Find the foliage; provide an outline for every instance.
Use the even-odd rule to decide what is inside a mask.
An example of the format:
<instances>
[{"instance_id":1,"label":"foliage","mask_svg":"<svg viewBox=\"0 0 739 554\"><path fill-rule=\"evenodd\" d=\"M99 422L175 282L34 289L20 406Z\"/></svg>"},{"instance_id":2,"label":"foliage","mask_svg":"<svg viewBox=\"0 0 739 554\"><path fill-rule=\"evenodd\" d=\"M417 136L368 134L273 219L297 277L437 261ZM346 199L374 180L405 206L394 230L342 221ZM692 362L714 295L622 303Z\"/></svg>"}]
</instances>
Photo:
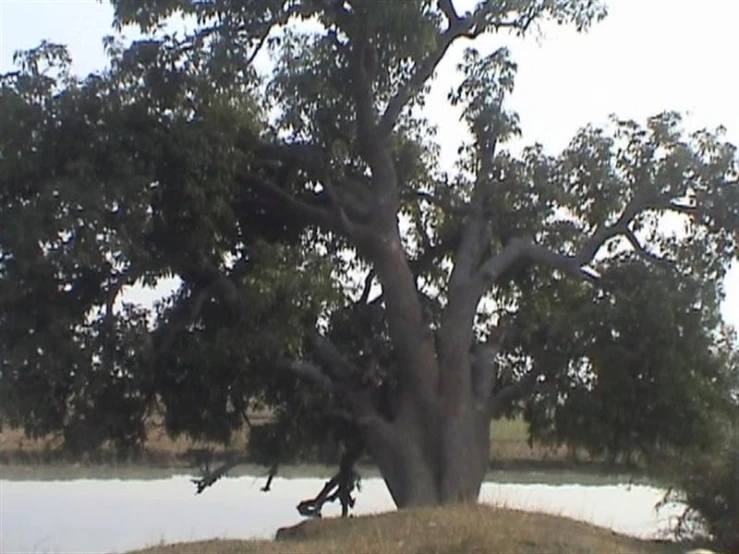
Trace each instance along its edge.
<instances>
[{"instance_id":1,"label":"foliage","mask_svg":"<svg viewBox=\"0 0 739 554\"><path fill-rule=\"evenodd\" d=\"M160 413L170 433L226 441L247 424L249 409L272 407L277 421L252 433L255 456L267 465L306 453L328 432L340 441L345 456L366 445L385 474L423 464L440 502L463 493L440 485L449 476L469 474L453 465L488 453L484 444L475 444L476 456L456 456L455 439L474 443L491 418L524 410L535 439L569 442L615 459L685 448L708 436L710 411L731 375L720 333L721 284L739 243L739 158L721 129L686 132L678 113L666 112L641 123L614 119L607 129L583 128L561 154L549 155L537 144L514 156L505 142L520 133L517 115L505 107L517 70L508 50L466 49L448 101L461 108L470 136L460 147L456 174L438 172L436 136L422 112L435 69L455 43L497 33L527 35L534 26L554 22L584 30L606 15L602 3L589 0L478 1L469 13L459 14L449 0L346 2L323 0L114 0L116 26L138 25L146 38L126 45L117 37L106 39L110 62L107 70L82 78L72 76L65 48L47 43L17 55L19 70L1 77L0 94L0 420L36 436L58 433L78 452L111 440L124 451L142 443L146 419ZM127 286L153 284L175 277L176 289L152 308L120 301ZM169 34L166 22L184 16L192 31Z\"/></svg>"},{"instance_id":2,"label":"foliage","mask_svg":"<svg viewBox=\"0 0 739 554\"><path fill-rule=\"evenodd\" d=\"M669 463L667 472L674 484L662 502L680 502L685 504L685 510L678 520L675 530L678 538L688 538L703 537L716 544L717 548L730 552L736 551L739 544L739 536L737 532L737 513L739 499L739 440L735 422L725 425L724 435L710 452L694 452L691 456Z\"/></svg>"},{"instance_id":3,"label":"foliage","mask_svg":"<svg viewBox=\"0 0 739 554\"><path fill-rule=\"evenodd\" d=\"M709 412L713 417L711 432L704 444L695 446L661 461L660 468L672 487L664 498L663 503L682 502L686 509L679 519L675 530L678 538L690 538L702 536L711 541L722 551L733 552L739 549L739 405L739 390L737 386L736 371L739 360L734 352L733 357L726 362L734 368L734 378L725 390L725 402L712 407Z\"/></svg>"},{"instance_id":4,"label":"foliage","mask_svg":"<svg viewBox=\"0 0 739 554\"><path fill-rule=\"evenodd\" d=\"M560 357L568 372L559 375L558 385L531 398L524 413L531 422L531 438L547 442L582 447L594 456L604 456L613 461L660 461L664 450L708 449L712 442L716 426L715 413L730 400L725 396L738 374L730 362L732 343L714 334L720 323L716 299L692 280L682 278L670 269L645 267L633 259L608 268L601 276L608 286L594 294L586 287L559 282L555 291L547 291L547 296L567 306L578 306L562 315L560 306L552 307L550 312L538 307L535 317L547 319L552 338L531 353L541 365L556 364ZM538 296L531 293L522 310Z\"/></svg>"}]
</instances>

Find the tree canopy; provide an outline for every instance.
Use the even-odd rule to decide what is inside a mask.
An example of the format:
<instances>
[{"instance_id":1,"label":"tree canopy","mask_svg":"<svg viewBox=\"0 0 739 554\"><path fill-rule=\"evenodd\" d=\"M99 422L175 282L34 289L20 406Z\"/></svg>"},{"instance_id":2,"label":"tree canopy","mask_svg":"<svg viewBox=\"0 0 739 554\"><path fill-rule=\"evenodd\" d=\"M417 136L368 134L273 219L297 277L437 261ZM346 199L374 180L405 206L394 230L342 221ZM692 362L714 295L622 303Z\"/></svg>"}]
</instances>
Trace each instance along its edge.
<instances>
[{"instance_id":1,"label":"tree canopy","mask_svg":"<svg viewBox=\"0 0 739 554\"><path fill-rule=\"evenodd\" d=\"M306 0L113 0L117 29L136 24L146 37L127 45L119 36L106 39L110 67L83 78L75 77L65 47L47 42L17 55L18 70L2 76L0 91L0 420L36 436L58 433L78 452L110 441L130 451L145 439L145 421L160 413L170 433L226 441L247 424L250 408L271 407L277 420L251 432L254 457L270 466L309 451L329 431L344 445L343 475L365 449L377 464L399 507L475 498L487 464L490 419L523 413L536 439L568 442L611 457L678 449L706 438L715 405L726 403L737 382L736 360L718 311L725 272L739 251L739 157L721 129L687 132L678 113L661 113L642 123L614 118L607 128L584 127L557 156L536 143L516 155L506 144L520 133L517 115L505 107L518 67L506 48L484 49L480 37L524 35L548 20L586 30L607 12L594 0L484 0L461 14L450 0L362 1ZM439 170L437 137L423 110L435 69L456 42L468 43L447 101L460 108L469 131L453 175ZM151 309L120 301L127 286L176 276L180 286ZM165 23L173 17L184 17L193 31L170 34ZM271 62L261 71L254 59L267 53Z\"/></svg>"}]
</instances>

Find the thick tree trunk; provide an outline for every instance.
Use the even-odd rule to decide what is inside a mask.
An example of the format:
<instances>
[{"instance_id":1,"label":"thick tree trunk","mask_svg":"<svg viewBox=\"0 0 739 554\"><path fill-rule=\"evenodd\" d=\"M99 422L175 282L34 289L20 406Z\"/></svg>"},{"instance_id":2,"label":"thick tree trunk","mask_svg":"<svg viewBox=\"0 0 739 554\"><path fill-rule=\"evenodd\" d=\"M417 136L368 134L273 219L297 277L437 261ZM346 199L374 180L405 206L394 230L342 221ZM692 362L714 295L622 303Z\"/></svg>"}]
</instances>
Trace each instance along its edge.
<instances>
[{"instance_id":1,"label":"thick tree trunk","mask_svg":"<svg viewBox=\"0 0 739 554\"><path fill-rule=\"evenodd\" d=\"M370 433L368 440L369 451L379 468L397 507L401 508L462 502L476 502L489 460L489 417L487 411L480 408L472 393L465 402L451 402L441 399L426 403L420 403L409 400L402 405L402 411L385 434Z\"/></svg>"}]
</instances>

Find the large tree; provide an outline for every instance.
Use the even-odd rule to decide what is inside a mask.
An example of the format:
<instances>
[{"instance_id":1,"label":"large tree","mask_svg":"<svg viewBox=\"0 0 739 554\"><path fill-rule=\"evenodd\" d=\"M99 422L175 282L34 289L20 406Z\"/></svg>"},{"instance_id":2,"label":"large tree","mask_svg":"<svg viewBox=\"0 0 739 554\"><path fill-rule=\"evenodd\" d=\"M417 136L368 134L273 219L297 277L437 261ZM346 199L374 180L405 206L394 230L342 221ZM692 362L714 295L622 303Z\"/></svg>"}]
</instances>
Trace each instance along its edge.
<instances>
[{"instance_id":1,"label":"large tree","mask_svg":"<svg viewBox=\"0 0 739 554\"><path fill-rule=\"evenodd\" d=\"M728 377L717 309L725 270L738 251L739 195L737 151L716 132L684 133L679 115L668 112L639 123L614 119L607 130L586 127L559 156L547 155L539 144L514 155L504 145L519 133L517 116L504 108L517 68L506 49L474 49L482 37L524 35L548 20L585 30L606 11L594 0L485 0L461 14L451 0L211 0L113 0L118 28L135 23L148 38L126 46L109 38L110 68L100 74L74 79L64 48L47 43L18 56L19 71L4 76L0 95L1 198L0 205L0 390L3 419L38 435L59 431L79 450L112 438L122 448L140 443L151 410L162 412L169 432L228 441L252 406L274 406L277 422L251 433L265 464L291 457L331 427L344 444L343 477L366 448L399 507L475 500L489 462L490 420L522 410L539 436L565 440L616 456L675 447L702 434L703 414ZM456 42L468 42L448 103L459 107L470 132L453 175L440 172L432 127L422 114L434 71ZM152 310L118 302L126 285L178 276L182 285ZM194 32L166 34L171 15L183 16Z\"/></svg>"}]
</instances>

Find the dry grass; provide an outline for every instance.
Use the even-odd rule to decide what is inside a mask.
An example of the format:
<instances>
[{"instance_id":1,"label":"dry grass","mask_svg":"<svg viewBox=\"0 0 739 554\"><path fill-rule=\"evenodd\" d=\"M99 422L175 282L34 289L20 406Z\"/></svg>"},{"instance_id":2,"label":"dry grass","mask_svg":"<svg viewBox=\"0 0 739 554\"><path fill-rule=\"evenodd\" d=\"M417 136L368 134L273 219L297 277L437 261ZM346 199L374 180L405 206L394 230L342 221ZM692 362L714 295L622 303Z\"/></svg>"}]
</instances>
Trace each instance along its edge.
<instances>
[{"instance_id":1,"label":"dry grass","mask_svg":"<svg viewBox=\"0 0 739 554\"><path fill-rule=\"evenodd\" d=\"M246 541L218 540L170 545L162 545L139 551L134 554L343 554L349 552L395 554L492 554L496 553L587 554L595 553L652 554L674 554L685 550L677 545L635 539L584 523L565 518L480 505L466 505L453 507L412 510L346 519L309 520L292 529L293 537L287 540L275 541Z\"/></svg>"},{"instance_id":2,"label":"dry grass","mask_svg":"<svg viewBox=\"0 0 739 554\"><path fill-rule=\"evenodd\" d=\"M554 449L536 445L532 448L527 443L526 423L521 420L501 420L494 423L491 428L491 460L492 464L524 461L566 461L569 457L568 451L563 448ZM203 442L196 443L186 438L173 439L167 436L161 425L151 424L146 443L138 462L151 465L177 467L183 465L183 459L189 459L188 453L199 450L211 449L216 456L223 456L231 452L242 452L247 441L245 434L235 435L228 449L219 444ZM66 455L59 448L61 442L58 438L28 439L21 430L5 428L0 431L0 464L40 464L52 462L80 461L67 459ZM111 463L116 461L115 453L108 449L104 449L81 460L90 463ZM257 424L270 419L260 414L251 414L250 418Z\"/></svg>"},{"instance_id":3,"label":"dry grass","mask_svg":"<svg viewBox=\"0 0 739 554\"><path fill-rule=\"evenodd\" d=\"M73 458L60 448L62 441L60 437L54 436L38 439L27 438L22 430L6 428L0 429L0 465L61 463L76 462L99 464L121 463L121 461L112 448L104 446L96 452L86 453L80 458ZM168 436L162 424L153 422L148 425L147 439L144 447L137 457L126 461L146 465L173 467L181 467L191 462L196 457L197 451L211 450L216 457L222 457L232 453L243 454L248 439L245 433L234 434L228 447L218 443L204 442L197 442L185 437L173 438ZM267 419L257 414L252 416L258 425Z\"/></svg>"},{"instance_id":4,"label":"dry grass","mask_svg":"<svg viewBox=\"0 0 739 554\"><path fill-rule=\"evenodd\" d=\"M129 478L142 479L165 478L177 473L199 471L199 451L211 450L213 464L230 457L243 455L247 437L243 434L234 437L229 448L217 444L197 443L183 438L174 440L167 436L162 427L152 424L144 450L136 458L120 459L113 450L107 449L75 458L58 449L59 443L53 440L28 440L20 431L7 429L0 431L0 475L8 479L31 479L36 480L86 478ZM530 447L527 442L527 428L524 420L502 420L494 422L491 427L490 478L502 482L527 482L600 484L630 480L644 481L643 476L632 468L615 467L584 456L578 460L567 448L553 449L538 445ZM280 468L280 476L321 477L335 472L335 463L325 467L314 460L298 460L294 466L285 465ZM266 468L246 465L235 468L229 472L232 476L264 474ZM367 478L379 476L368 458L359 463L360 473ZM256 425L269 419L260 414L249 416Z\"/></svg>"}]
</instances>

